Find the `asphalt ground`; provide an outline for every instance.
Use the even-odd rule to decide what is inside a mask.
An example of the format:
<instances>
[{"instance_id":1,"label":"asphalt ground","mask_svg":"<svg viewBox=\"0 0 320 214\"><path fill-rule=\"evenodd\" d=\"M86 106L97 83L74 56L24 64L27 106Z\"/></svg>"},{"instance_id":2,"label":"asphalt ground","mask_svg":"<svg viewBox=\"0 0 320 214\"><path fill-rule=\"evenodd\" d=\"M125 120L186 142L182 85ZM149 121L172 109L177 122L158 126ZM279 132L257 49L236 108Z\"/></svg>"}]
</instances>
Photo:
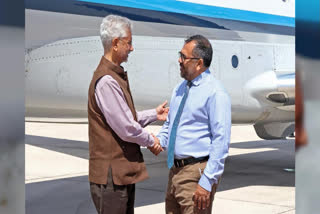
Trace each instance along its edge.
<instances>
[{"instance_id":1,"label":"asphalt ground","mask_svg":"<svg viewBox=\"0 0 320 214\"><path fill-rule=\"evenodd\" d=\"M88 124L42 123L26 122L25 154L26 209L26 214L95 214L96 212L90 197L88 178ZM253 126L232 126L231 142L229 153L225 166L225 171L217 191L213 205L212 213L263 214L291 214L295 213L295 175L294 171L295 165L294 137L286 140L262 140L255 134ZM165 205L164 200L168 177L168 170L166 166L166 151L156 157L148 150L144 148L142 150L150 178L136 185L135 213L165 213ZM149 126L148 130L156 134L161 126Z\"/></svg>"}]
</instances>

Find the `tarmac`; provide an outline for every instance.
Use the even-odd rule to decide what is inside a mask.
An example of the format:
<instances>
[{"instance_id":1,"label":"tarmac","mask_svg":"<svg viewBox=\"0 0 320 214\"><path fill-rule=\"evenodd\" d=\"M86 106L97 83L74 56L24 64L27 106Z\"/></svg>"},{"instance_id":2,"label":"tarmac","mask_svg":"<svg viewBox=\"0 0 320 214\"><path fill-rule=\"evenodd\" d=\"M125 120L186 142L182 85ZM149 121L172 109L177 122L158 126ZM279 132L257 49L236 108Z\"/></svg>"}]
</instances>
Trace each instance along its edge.
<instances>
[{"instance_id":1,"label":"tarmac","mask_svg":"<svg viewBox=\"0 0 320 214\"><path fill-rule=\"evenodd\" d=\"M97 214L90 196L88 177L88 124L43 123L25 122L26 133L25 140L25 171L26 193L26 214ZM212 213L217 214L257 214L291 214L295 213L295 158L294 138L289 138L285 140L263 140L256 135L252 126L244 125L232 126L231 141L229 155L226 161L224 173L217 191L213 205ZM160 214L165 213L165 195L168 178L168 170L166 166L166 151L155 157L147 148L141 148L146 163L150 178L136 185L135 213L140 214ZM157 134L161 126L152 125L146 129Z\"/></svg>"}]
</instances>

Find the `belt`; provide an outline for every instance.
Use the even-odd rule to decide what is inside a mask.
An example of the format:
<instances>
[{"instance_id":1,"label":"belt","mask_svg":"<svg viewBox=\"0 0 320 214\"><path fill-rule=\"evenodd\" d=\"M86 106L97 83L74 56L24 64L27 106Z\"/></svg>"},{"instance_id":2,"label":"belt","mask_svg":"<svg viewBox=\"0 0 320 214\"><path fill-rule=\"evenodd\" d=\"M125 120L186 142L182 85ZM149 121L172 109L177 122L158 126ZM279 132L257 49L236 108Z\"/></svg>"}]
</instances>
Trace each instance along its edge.
<instances>
[{"instance_id":1,"label":"belt","mask_svg":"<svg viewBox=\"0 0 320 214\"><path fill-rule=\"evenodd\" d=\"M202 157L196 158L192 157L184 159L174 159L174 163L175 167L181 167L185 166L189 164L200 162L207 161L209 158L209 156L205 156L207 157Z\"/></svg>"}]
</instances>

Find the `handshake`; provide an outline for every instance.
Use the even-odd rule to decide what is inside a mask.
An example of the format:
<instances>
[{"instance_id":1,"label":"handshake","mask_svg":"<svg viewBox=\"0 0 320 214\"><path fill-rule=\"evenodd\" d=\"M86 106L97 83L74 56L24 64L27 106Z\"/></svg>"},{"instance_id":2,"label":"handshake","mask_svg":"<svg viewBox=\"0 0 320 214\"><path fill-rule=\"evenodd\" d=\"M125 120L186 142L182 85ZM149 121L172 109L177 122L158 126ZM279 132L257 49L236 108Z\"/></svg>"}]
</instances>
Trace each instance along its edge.
<instances>
[{"instance_id":1,"label":"handshake","mask_svg":"<svg viewBox=\"0 0 320 214\"><path fill-rule=\"evenodd\" d=\"M150 135L152 135L154 139L154 143L152 147L147 147L153 154L157 156L160 152L164 151L165 150L161 147L159 139L153 134Z\"/></svg>"}]
</instances>

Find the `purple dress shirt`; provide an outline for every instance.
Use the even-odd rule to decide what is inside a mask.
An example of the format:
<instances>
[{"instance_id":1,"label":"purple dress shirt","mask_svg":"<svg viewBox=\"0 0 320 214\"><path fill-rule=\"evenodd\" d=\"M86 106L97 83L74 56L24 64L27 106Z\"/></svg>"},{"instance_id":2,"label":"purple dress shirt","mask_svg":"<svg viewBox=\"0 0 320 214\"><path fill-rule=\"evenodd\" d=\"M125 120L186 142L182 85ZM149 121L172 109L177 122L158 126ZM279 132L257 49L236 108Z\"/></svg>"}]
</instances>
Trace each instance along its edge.
<instances>
[{"instance_id":1,"label":"purple dress shirt","mask_svg":"<svg viewBox=\"0 0 320 214\"><path fill-rule=\"evenodd\" d=\"M98 82L96 86L95 92L95 96L98 106L104 115L108 124L117 135L123 140L129 142L135 143L145 147L152 146L154 142L154 138L143 128L150 123L157 120L157 114L155 109L153 109L137 112L137 118L138 122L134 120L134 118L130 110L126 101L123 93L118 83L109 75L104 75Z\"/></svg>"}]
</instances>

